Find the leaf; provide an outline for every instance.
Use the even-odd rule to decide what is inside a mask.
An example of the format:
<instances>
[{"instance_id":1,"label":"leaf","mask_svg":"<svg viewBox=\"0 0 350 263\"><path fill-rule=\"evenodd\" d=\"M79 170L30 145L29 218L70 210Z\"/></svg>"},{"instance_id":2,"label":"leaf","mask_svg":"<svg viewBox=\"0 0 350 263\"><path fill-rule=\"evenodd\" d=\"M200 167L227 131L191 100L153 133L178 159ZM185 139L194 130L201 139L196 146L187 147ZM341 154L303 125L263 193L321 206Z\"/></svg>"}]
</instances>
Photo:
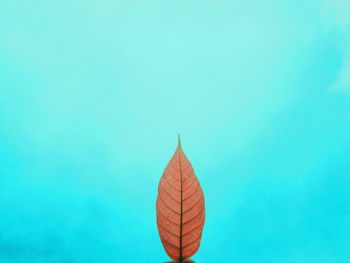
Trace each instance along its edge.
<instances>
[{"instance_id":1,"label":"leaf","mask_svg":"<svg viewBox=\"0 0 350 263\"><path fill-rule=\"evenodd\" d=\"M172 158L165 169L159 183L156 207L158 231L165 251L172 260L181 262L189 258L195 254L199 248L205 219L204 195L199 182L190 163L182 149L179 135L179 140L177 148Z\"/></svg>"}]
</instances>

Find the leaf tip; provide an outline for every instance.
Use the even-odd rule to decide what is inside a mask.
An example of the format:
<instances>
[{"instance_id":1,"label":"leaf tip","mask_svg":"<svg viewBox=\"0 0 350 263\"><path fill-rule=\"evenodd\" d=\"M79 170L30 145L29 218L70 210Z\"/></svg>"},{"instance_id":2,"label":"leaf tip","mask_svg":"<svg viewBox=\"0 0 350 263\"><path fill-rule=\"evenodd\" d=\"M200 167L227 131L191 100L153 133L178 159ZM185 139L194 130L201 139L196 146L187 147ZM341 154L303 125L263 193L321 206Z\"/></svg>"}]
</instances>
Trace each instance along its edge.
<instances>
[{"instance_id":1,"label":"leaf tip","mask_svg":"<svg viewBox=\"0 0 350 263\"><path fill-rule=\"evenodd\" d=\"M180 134L178 134L178 148L181 148L181 141Z\"/></svg>"}]
</instances>

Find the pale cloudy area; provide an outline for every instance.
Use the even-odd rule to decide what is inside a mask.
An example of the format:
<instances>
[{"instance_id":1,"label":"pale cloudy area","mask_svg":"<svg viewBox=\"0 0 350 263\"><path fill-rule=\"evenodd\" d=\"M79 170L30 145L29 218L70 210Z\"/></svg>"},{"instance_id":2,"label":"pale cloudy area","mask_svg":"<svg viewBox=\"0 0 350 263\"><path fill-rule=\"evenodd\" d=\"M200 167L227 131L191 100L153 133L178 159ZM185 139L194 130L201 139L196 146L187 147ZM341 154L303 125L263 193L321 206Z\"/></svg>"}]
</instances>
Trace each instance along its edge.
<instances>
[{"instance_id":1,"label":"pale cloudy area","mask_svg":"<svg viewBox=\"0 0 350 263\"><path fill-rule=\"evenodd\" d=\"M348 93L350 92L350 14L350 5L348 1L344 0L330 0L324 1L323 12L323 17L325 21L325 26L326 30L333 30L337 32L338 36L338 44L343 54L343 58L342 67L338 74L338 75L332 86L332 88L337 90L341 90Z\"/></svg>"}]
</instances>

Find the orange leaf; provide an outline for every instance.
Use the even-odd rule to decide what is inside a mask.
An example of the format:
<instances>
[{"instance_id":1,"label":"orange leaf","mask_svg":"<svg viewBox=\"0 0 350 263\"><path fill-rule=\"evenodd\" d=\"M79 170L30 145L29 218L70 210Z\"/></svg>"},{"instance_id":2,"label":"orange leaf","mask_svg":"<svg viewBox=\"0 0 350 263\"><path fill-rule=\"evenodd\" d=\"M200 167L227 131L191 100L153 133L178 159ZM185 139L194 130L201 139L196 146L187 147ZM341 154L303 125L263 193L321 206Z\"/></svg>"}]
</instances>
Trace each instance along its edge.
<instances>
[{"instance_id":1,"label":"orange leaf","mask_svg":"<svg viewBox=\"0 0 350 263\"><path fill-rule=\"evenodd\" d=\"M182 150L179 136L178 146L172 158L166 167L159 183L157 201L156 206L158 231L163 245L166 252L171 259L180 262L190 257L196 253L200 245L205 218L204 196L199 182L195 174L191 164Z\"/></svg>"}]
</instances>

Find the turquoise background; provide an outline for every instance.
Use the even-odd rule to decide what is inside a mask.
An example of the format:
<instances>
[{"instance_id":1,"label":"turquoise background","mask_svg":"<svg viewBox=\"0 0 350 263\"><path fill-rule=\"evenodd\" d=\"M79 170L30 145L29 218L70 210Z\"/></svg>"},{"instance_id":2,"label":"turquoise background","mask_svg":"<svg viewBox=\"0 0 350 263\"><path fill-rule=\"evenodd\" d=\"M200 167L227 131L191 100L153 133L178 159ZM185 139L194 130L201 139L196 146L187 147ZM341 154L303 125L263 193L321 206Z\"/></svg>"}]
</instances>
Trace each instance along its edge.
<instances>
[{"instance_id":1,"label":"turquoise background","mask_svg":"<svg viewBox=\"0 0 350 263\"><path fill-rule=\"evenodd\" d=\"M71 0L49 1L1 0L0 5L0 263L88 262L160 263L168 260L159 239L156 226L155 209L158 181L177 144L177 134L181 132L183 148L194 167L206 197L207 218L200 250L193 258L197 263L222 262L251 263L350 263L350 23L350 5L347 1L277 0L254 1L234 0L170 0L157 1L113 0Z\"/></svg>"}]
</instances>

